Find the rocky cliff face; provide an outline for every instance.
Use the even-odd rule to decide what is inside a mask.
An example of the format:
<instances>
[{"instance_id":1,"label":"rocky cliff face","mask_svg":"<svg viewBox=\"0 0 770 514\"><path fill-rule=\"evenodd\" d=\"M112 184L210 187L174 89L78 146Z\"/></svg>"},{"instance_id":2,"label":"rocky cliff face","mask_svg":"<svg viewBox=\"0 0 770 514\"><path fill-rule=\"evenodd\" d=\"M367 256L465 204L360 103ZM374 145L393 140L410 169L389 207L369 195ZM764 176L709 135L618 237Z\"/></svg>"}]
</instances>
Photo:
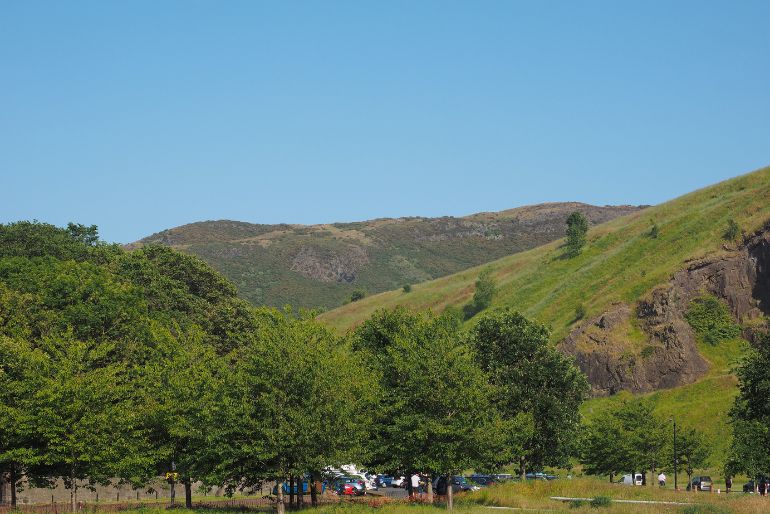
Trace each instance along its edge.
<instances>
[{"instance_id":1,"label":"rocky cliff face","mask_svg":"<svg viewBox=\"0 0 770 514\"><path fill-rule=\"evenodd\" d=\"M580 368L587 375L595 396L611 395L621 390L644 392L692 383L707 371L709 365L697 352L694 333L683 316L693 299L705 293L711 294L725 301L738 322L745 323L764 315L770 315L770 225L735 249L729 249L727 254L715 259L689 262L687 267L674 275L667 286L657 289L633 306L618 304L603 314L584 323L572 332L560 345L561 350L574 356ZM627 341L627 330L633 323L641 329L648 342L641 348L631 348ZM754 336L750 328L744 333L749 340Z\"/></svg>"}]
</instances>

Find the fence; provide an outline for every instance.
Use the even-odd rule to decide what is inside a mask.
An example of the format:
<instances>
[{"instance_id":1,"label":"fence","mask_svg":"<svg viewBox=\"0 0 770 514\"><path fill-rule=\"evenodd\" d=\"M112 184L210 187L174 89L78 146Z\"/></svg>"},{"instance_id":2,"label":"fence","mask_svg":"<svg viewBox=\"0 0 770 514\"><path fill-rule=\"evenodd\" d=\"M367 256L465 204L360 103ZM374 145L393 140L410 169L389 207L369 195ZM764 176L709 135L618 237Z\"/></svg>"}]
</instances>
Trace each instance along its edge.
<instances>
[{"instance_id":1,"label":"fence","mask_svg":"<svg viewBox=\"0 0 770 514\"><path fill-rule=\"evenodd\" d=\"M193 502L193 508L211 508L226 509L255 508L272 506L274 502L272 498L266 496L258 497L233 498L213 499ZM104 502L78 502L78 511L86 513L103 512L115 512L147 508L165 508L169 506L169 502L167 498L163 501L110 503ZM8 505L0 505L0 514L23 513L56 514L71 512L71 505L68 501L42 504L19 504L15 510ZM338 503L342 500L335 495L323 494L318 497L319 503ZM176 506L184 506L184 498L177 497ZM310 496L305 494L305 505L310 505Z\"/></svg>"}]
</instances>

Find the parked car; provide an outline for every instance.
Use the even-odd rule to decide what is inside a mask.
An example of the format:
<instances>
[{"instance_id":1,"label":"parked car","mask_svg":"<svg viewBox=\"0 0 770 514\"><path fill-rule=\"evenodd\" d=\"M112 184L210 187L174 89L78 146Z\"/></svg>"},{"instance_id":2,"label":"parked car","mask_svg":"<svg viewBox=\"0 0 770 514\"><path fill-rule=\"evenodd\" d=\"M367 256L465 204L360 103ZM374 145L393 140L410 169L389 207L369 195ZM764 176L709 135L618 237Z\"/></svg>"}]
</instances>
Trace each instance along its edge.
<instances>
[{"instance_id":1,"label":"parked car","mask_svg":"<svg viewBox=\"0 0 770 514\"><path fill-rule=\"evenodd\" d=\"M470 482L477 485L481 487L487 487L495 485L499 482L493 475L479 474L474 474L467 477Z\"/></svg>"},{"instance_id":2,"label":"parked car","mask_svg":"<svg viewBox=\"0 0 770 514\"><path fill-rule=\"evenodd\" d=\"M554 475L550 475L542 472L532 472L525 475L527 480L553 480L559 477Z\"/></svg>"},{"instance_id":3,"label":"parked car","mask_svg":"<svg viewBox=\"0 0 770 514\"><path fill-rule=\"evenodd\" d=\"M406 485L406 479L403 475L398 477L393 477L391 481L391 486L395 488L401 487L405 487Z\"/></svg>"},{"instance_id":4,"label":"parked car","mask_svg":"<svg viewBox=\"0 0 770 514\"><path fill-rule=\"evenodd\" d=\"M712 487L712 480L710 476L694 476L686 488L687 492L693 489L700 491L711 491Z\"/></svg>"},{"instance_id":5,"label":"parked car","mask_svg":"<svg viewBox=\"0 0 770 514\"><path fill-rule=\"evenodd\" d=\"M480 486L470 483L464 476L452 476L452 490L454 493L479 490ZM445 476L440 476L434 479L433 486L434 492L439 495L443 495L447 494L447 481Z\"/></svg>"},{"instance_id":6,"label":"parked car","mask_svg":"<svg viewBox=\"0 0 770 514\"><path fill-rule=\"evenodd\" d=\"M636 473L632 474L625 474L619 482L625 485L636 485L640 486L643 485L644 479L643 475L640 473Z\"/></svg>"},{"instance_id":7,"label":"parked car","mask_svg":"<svg viewBox=\"0 0 770 514\"><path fill-rule=\"evenodd\" d=\"M511 474L495 474L491 476L495 479L495 481L498 483L515 480L519 479L520 478Z\"/></svg>"},{"instance_id":8,"label":"parked car","mask_svg":"<svg viewBox=\"0 0 770 514\"><path fill-rule=\"evenodd\" d=\"M333 483L333 490L339 495L347 495L360 496L366 494L366 489L364 481L358 478L346 476L342 476L337 478Z\"/></svg>"},{"instance_id":9,"label":"parked car","mask_svg":"<svg viewBox=\"0 0 770 514\"><path fill-rule=\"evenodd\" d=\"M363 482L364 485L367 490L377 490L377 484L372 476L367 477L366 475L362 474L354 474L352 473L346 476L357 479Z\"/></svg>"},{"instance_id":10,"label":"parked car","mask_svg":"<svg viewBox=\"0 0 770 514\"><path fill-rule=\"evenodd\" d=\"M380 474L381 475L377 475L376 482L377 480L378 487L390 487L392 484L393 480L393 476Z\"/></svg>"},{"instance_id":11,"label":"parked car","mask_svg":"<svg viewBox=\"0 0 770 514\"><path fill-rule=\"evenodd\" d=\"M756 489L761 491L762 487L766 487L767 479L761 476L750 480L743 486L743 493L754 493Z\"/></svg>"}]
</instances>

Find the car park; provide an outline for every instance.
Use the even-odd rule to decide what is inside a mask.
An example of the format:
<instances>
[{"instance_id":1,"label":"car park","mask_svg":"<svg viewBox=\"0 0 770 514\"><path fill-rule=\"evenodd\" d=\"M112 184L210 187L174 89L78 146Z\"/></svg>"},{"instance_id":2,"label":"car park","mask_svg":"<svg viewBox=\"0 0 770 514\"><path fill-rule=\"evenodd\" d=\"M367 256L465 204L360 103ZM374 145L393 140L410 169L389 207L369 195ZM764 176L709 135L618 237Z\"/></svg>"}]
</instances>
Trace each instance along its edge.
<instances>
[{"instance_id":1,"label":"car park","mask_svg":"<svg viewBox=\"0 0 770 514\"><path fill-rule=\"evenodd\" d=\"M694 476L688 484L686 488L687 491L693 490L702 491L712 491L712 481L710 476Z\"/></svg>"}]
</instances>

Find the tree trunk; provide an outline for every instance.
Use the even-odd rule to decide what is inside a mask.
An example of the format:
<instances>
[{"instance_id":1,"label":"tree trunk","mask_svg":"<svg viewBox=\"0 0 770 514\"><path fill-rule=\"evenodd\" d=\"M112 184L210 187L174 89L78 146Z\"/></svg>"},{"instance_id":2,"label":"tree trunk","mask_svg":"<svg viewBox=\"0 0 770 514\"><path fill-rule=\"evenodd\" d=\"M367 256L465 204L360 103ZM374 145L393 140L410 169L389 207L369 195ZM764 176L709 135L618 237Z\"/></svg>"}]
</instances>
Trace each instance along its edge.
<instances>
[{"instance_id":1,"label":"tree trunk","mask_svg":"<svg viewBox=\"0 0 770 514\"><path fill-rule=\"evenodd\" d=\"M426 491L427 495L427 499L428 503L433 504L434 500L434 496L432 483L433 475L429 474L427 477Z\"/></svg>"},{"instance_id":2,"label":"tree trunk","mask_svg":"<svg viewBox=\"0 0 770 514\"><path fill-rule=\"evenodd\" d=\"M295 480L294 476L290 476L289 489L289 506L292 507L294 506L295 494L294 487L295 489Z\"/></svg>"},{"instance_id":3,"label":"tree trunk","mask_svg":"<svg viewBox=\"0 0 770 514\"><path fill-rule=\"evenodd\" d=\"M74 465L70 467L70 508L73 513L77 511L76 507L75 490L75 470Z\"/></svg>"},{"instance_id":4,"label":"tree trunk","mask_svg":"<svg viewBox=\"0 0 770 514\"><path fill-rule=\"evenodd\" d=\"M279 480L277 484L277 498L276 509L278 514L285 514L285 508L283 488L283 480Z\"/></svg>"},{"instance_id":5,"label":"tree trunk","mask_svg":"<svg viewBox=\"0 0 770 514\"><path fill-rule=\"evenodd\" d=\"M317 489L319 482L317 479L317 474L313 473L311 476L312 482L312 486L310 491L311 495L311 503L313 507L317 507L318 503L318 493Z\"/></svg>"},{"instance_id":6,"label":"tree trunk","mask_svg":"<svg viewBox=\"0 0 770 514\"><path fill-rule=\"evenodd\" d=\"M188 476L184 479L185 499L185 507L188 509L192 509L192 497L191 480Z\"/></svg>"},{"instance_id":7,"label":"tree trunk","mask_svg":"<svg viewBox=\"0 0 770 514\"><path fill-rule=\"evenodd\" d=\"M305 481L303 476L297 476L297 507L300 509L304 507L304 485Z\"/></svg>"},{"instance_id":8,"label":"tree trunk","mask_svg":"<svg viewBox=\"0 0 770 514\"><path fill-rule=\"evenodd\" d=\"M526 479L525 459L522 456L519 460L520 464L520 480L523 481Z\"/></svg>"},{"instance_id":9,"label":"tree trunk","mask_svg":"<svg viewBox=\"0 0 770 514\"><path fill-rule=\"evenodd\" d=\"M453 510L453 477L451 474L447 476L447 510Z\"/></svg>"},{"instance_id":10,"label":"tree trunk","mask_svg":"<svg viewBox=\"0 0 770 514\"><path fill-rule=\"evenodd\" d=\"M609 473L609 482L612 483L613 483L614 479L614 475L613 473Z\"/></svg>"},{"instance_id":11,"label":"tree trunk","mask_svg":"<svg viewBox=\"0 0 770 514\"><path fill-rule=\"evenodd\" d=\"M171 482L170 499L170 503L173 507L175 504L175 479L172 473L171 478Z\"/></svg>"},{"instance_id":12,"label":"tree trunk","mask_svg":"<svg viewBox=\"0 0 770 514\"><path fill-rule=\"evenodd\" d=\"M10 483L11 501L11 506L15 509L17 506L17 491L16 487L18 479L17 473L17 469L15 464L11 464L9 476Z\"/></svg>"},{"instance_id":13,"label":"tree trunk","mask_svg":"<svg viewBox=\"0 0 770 514\"><path fill-rule=\"evenodd\" d=\"M405 489L407 492L410 499L412 498L414 493L413 492L412 483L411 479L412 473L411 471L407 471L405 479L406 481L404 485Z\"/></svg>"}]
</instances>

